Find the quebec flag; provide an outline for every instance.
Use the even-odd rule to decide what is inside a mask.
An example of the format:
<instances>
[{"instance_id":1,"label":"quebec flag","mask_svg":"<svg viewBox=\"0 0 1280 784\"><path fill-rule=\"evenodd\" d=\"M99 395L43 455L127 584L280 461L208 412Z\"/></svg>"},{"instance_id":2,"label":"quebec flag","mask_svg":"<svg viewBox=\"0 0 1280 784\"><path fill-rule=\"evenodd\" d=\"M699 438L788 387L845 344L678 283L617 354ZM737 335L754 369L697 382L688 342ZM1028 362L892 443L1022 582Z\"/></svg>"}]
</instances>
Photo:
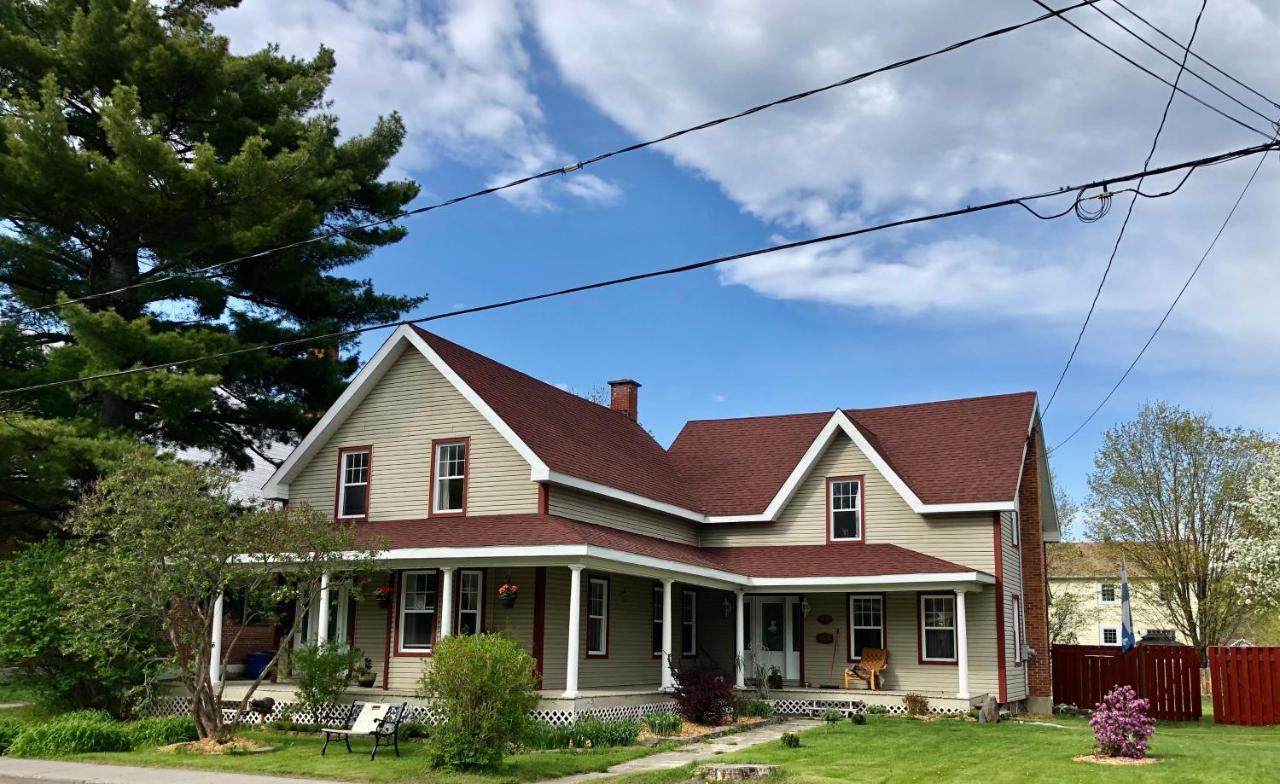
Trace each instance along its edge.
<instances>
[{"instance_id":1,"label":"quebec flag","mask_svg":"<svg viewBox=\"0 0 1280 784\"><path fill-rule=\"evenodd\" d=\"M1130 589L1127 568L1127 560L1122 558L1121 579L1121 632L1122 652L1127 652L1135 647L1136 641L1133 624L1130 597Z\"/></svg>"}]
</instances>

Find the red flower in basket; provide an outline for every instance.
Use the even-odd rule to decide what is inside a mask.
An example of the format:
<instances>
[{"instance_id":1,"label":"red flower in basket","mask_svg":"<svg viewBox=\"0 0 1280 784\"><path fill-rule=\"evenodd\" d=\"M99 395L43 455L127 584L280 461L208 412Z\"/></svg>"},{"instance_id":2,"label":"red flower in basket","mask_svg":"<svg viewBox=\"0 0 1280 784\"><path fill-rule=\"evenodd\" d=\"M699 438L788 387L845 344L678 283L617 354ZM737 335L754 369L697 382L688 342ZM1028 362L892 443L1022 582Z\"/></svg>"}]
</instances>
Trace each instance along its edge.
<instances>
[{"instance_id":1,"label":"red flower in basket","mask_svg":"<svg viewBox=\"0 0 1280 784\"><path fill-rule=\"evenodd\" d=\"M394 591L392 587L388 585L382 585L374 588L373 593L376 603L380 607L385 608L390 607Z\"/></svg>"},{"instance_id":2,"label":"red flower in basket","mask_svg":"<svg viewBox=\"0 0 1280 784\"><path fill-rule=\"evenodd\" d=\"M498 587L498 596L503 607L508 608L513 607L518 596L519 590L518 584L505 582Z\"/></svg>"}]
</instances>

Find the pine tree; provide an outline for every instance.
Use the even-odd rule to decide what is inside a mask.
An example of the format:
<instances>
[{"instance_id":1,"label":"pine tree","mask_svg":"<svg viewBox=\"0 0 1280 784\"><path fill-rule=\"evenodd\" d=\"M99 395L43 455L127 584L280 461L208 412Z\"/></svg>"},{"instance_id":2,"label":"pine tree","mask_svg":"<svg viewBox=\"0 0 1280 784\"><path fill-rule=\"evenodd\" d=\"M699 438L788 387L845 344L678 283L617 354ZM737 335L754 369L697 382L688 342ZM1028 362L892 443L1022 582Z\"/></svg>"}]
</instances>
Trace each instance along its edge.
<instances>
[{"instance_id":1,"label":"pine tree","mask_svg":"<svg viewBox=\"0 0 1280 784\"><path fill-rule=\"evenodd\" d=\"M238 57L213 30L208 15L239 0L0 0L0 320L0 387L8 388L195 356L395 319L424 299L378 294L369 281L341 277L338 271L406 234L398 225L352 230L339 236L198 275L197 268L396 214L419 192L416 183L381 179L405 134L398 115L376 119L367 135L342 139L324 96L336 64L333 52L322 47L312 59L286 58L275 47ZM340 392L357 363L338 344L258 352L184 368L69 386L0 401L0 533L58 516L84 483L138 439L159 448L200 448L230 467L247 468L251 452L303 432ZM154 279L162 282L19 317L23 311Z\"/></svg>"}]
</instances>

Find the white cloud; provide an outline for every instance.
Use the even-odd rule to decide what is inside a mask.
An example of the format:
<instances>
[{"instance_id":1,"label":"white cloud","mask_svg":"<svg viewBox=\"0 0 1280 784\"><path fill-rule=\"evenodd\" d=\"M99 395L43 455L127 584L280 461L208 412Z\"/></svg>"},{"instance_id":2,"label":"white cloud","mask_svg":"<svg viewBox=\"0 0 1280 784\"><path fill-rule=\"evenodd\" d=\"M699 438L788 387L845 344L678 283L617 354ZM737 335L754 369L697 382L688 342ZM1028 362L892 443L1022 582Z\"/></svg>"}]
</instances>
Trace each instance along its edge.
<instances>
[{"instance_id":1,"label":"white cloud","mask_svg":"<svg viewBox=\"0 0 1280 784\"><path fill-rule=\"evenodd\" d=\"M721 394L712 394L712 402L719 404L726 402L727 399L725 395Z\"/></svg>"},{"instance_id":2,"label":"white cloud","mask_svg":"<svg viewBox=\"0 0 1280 784\"><path fill-rule=\"evenodd\" d=\"M742 209L773 227L779 241L1140 169L1168 92L1165 88L1055 19L1028 29L657 147L677 163L718 184ZM799 14L793 5L762 0L723 0L700 4L564 0L527 0L543 45L568 84L634 135L644 139L1039 14L1033 3L902 0L879 3L811 3ZM1078 326L1126 207L1118 199L1109 219L1088 226L1069 218L1045 225L1015 208L998 217L971 217L748 261L722 270L721 280L773 297L871 309L888 317L928 315L1032 320L1068 334ZM1134 338L1150 330L1215 231L1253 163L1242 162L1201 172L1173 199L1140 201L1091 331L1125 337L1097 348L1131 357ZM1280 345L1280 323L1273 305L1280 278L1274 259L1274 214L1280 207L1280 186L1266 172L1169 326L1171 334L1232 343L1230 354L1258 341ZM1222 0L1208 9L1195 50L1271 94L1280 94L1273 61L1280 19L1257 0ZM1154 162L1159 165L1262 141L1180 97L1175 104ZM1171 78L1175 69L1087 8L1072 17L1149 67ZM1173 35L1186 40L1198 2L1135 2L1135 8ZM1215 95L1188 76L1183 86L1207 98ZM1265 123L1216 98L1263 128Z\"/></svg>"},{"instance_id":3,"label":"white cloud","mask_svg":"<svg viewBox=\"0 0 1280 784\"><path fill-rule=\"evenodd\" d=\"M523 42L524 22L514 0L487 0L483 2L448 2L439 7L414 0L260 0L217 14L215 27L230 38L233 51L243 54L277 42L285 54L309 57L323 44L335 50L337 65L330 93L344 135L366 132L374 117L400 111L409 132L404 146L394 162L398 175L427 170L444 158L492 173L491 185L569 162L543 129L543 110L532 86L530 56ZM546 208L556 193L595 203L608 203L618 198L618 187L594 176L588 184L535 183L503 193L504 197L528 208Z\"/></svg>"}]
</instances>

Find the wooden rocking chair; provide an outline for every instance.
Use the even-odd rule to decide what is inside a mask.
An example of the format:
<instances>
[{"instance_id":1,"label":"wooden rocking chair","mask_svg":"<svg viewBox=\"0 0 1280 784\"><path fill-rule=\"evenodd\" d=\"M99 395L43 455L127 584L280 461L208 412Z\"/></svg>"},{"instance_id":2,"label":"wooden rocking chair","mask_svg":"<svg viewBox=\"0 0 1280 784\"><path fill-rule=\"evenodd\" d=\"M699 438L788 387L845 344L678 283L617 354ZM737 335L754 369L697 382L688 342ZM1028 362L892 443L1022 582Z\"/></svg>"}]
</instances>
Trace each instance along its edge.
<instances>
[{"instance_id":1,"label":"wooden rocking chair","mask_svg":"<svg viewBox=\"0 0 1280 784\"><path fill-rule=\"evenodd\" d=\"M882 682L883 677L882 673L887 670L888 650L879 648L863 648L861 660L844 670L843 688L850 689L854 680L860 680L866 683L869 690L877 690Z\"/></svg>"}]
</instances>

